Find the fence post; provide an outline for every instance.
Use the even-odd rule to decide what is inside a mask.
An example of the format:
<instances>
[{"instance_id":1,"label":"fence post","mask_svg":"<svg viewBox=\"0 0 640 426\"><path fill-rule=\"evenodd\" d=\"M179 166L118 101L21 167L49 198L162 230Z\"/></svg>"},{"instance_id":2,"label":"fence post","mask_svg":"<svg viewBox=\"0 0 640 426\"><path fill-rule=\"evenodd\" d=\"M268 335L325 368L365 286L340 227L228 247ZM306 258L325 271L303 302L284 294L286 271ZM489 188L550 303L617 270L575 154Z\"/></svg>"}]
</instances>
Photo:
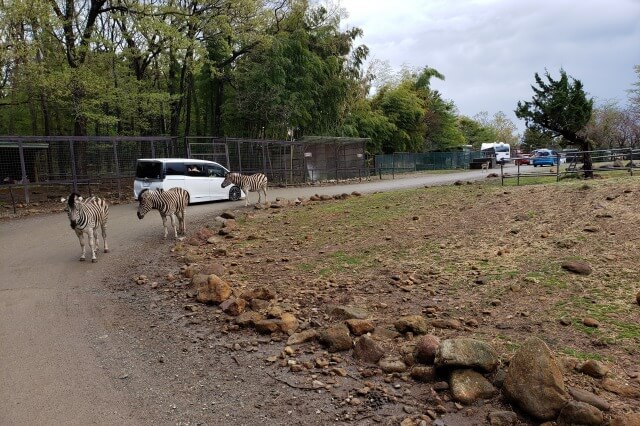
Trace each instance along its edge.
<instances>
[{"instance_id":1,"label":"fence post","mask_svg":"<svg viewBox=\"0 0 640 426\"><path fill-rule=\"evenodd\" d=\"M629 170L630 176L633 176L633 165L634 167L633 158L633 148L629 148L630 155L629 156Z\"/></svg>"},{"instance_id":2,"label":"fence post","mask_svg":"<svg viewBox=\"0 0 640 426\"><path fill-rule=\"evenodd\" d=\"M156 158L155 151L155 145L153 140L149 143L151 143L151 158Z\"/></svg>"},{"instance_id":3,"label":"fence post","mask_svg":"<svg viewBox=\"0 0 640 426\"><path fill-rule=\"evenodd\" d=\"M117 140L113 138L112 142L114 155L115 167L115 168L117 183L118 195L118 199L122 199L121 182L120 183L121 178L119 168L119 163L117 149Z\"/></svg>"},{"instance_id":4,"label":"fence post","mask_svg":"<svg viewBox=\"0 0 640 426\"><path fill-rule=\"evenodd\" d=\"M22 175L21 179L23 186L25 201L26 205L30 203L28 186L28 177L26 171L26 167L24 155L24 149L22 141L18 141L19 153L21 168L21 175Z\"/></svg>"},{"instance_id":5,"label":"fence post","mask_svg":"<svg viewBox=\"0 0 640 426\"><path fill-rule=\"evenodd\" d=\"M392 179L395 179L395 151L392 155Z\"/></svg>"},{"instance_id":6,"label":"fence post","mask_svg":"<svg viewBox=\"0 0 640 426\"><path fill-rule=\"evenodd\" d=\"M70 155L72 172L73 192L78 192L77 172L76 171L76 160L74 150L74 142L73 140L69 140Z\"/></svg>"},{"instance_id":7,"label":"fence post","mask_svg":"<svg viewBox=\"0 0 640 426\"><path fill-rule=\"evenodd\" d=\"M557 153L556 156L557 161L556 162L556 182L559 182L561 160L561 156L560 153Z\"/></svg>"}]
</instances>

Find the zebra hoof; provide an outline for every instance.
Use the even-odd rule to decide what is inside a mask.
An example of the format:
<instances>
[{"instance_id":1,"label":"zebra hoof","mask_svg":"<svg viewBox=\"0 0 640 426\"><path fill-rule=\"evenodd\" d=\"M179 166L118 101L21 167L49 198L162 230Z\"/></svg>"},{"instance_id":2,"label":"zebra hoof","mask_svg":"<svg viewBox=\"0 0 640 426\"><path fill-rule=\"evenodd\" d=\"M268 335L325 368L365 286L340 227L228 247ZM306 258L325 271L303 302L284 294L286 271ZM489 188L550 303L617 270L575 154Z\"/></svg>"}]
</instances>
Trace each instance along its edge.
<instances>
[{"instance_id":1,"label":"zebra hoof","mask_svg":"<svg viewBox=\"0 0 640 426\"><path fill-rule=\"evenodd\" d=\"M97 259L92 259L92 263L96 263L97 261Z\"/></svg>"},{"instance_id":2,"label":"zebra hoof","mask_svg":"<svg viewBox=\"0 0 640 426\"><path fill-rule=\"evenodd\" d=\"M105 249L104 252L105 253L109 253L109 249Z\"/></svg>"},{"instance_id":3,"label":"zebra hoof","mask_svg":"<svg viewBox=\"0 0 640 426\"><path fill-rule=\"evenodd\" d=\"M78 260L80 261L84 261L87 260L83 257L82 257Z\"/></svg>"}]
</instances>

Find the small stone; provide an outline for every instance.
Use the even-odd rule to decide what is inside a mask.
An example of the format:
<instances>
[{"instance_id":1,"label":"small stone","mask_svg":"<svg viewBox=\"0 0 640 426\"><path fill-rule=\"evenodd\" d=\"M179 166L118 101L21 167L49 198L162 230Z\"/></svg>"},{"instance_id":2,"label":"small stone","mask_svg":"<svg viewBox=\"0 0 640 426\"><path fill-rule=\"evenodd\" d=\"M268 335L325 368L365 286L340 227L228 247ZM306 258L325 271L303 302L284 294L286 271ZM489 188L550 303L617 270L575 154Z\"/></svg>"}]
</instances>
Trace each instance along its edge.
<instances>
[{"instance_id":1,"label":"small stone","mask_svg":"<svg viewBox=\"0 0 640 426\"><path fill-rule=\"evenodd\" d=\"M562 263L561 267L566 270L580 275L588 275L592 273L592 269L590 265L585 262L579 261L566 261Z\"/></svg>"},{"instance_id":2,"label":"small stone","mask_svg":"<svg viewBox=\"0 0 640 426\"><path fill-rule=\"evenodd\" d=\"M600 324L599 323L598 321L593 318L588 317L583 319L583 325L588 326L586 327L598 328Z\"/></svg>"},{"instance_id":3,"label":"small stone","mask_svg":"<svg viewBox=\"0 0 640 426\"><path fill-rule=\"evenodd\" d=\"M595 360L588 360L579 367L579 371L592 377L597 378L602 378L609 372L609 368L600 362Z\"/></svg>"}]
</instances>

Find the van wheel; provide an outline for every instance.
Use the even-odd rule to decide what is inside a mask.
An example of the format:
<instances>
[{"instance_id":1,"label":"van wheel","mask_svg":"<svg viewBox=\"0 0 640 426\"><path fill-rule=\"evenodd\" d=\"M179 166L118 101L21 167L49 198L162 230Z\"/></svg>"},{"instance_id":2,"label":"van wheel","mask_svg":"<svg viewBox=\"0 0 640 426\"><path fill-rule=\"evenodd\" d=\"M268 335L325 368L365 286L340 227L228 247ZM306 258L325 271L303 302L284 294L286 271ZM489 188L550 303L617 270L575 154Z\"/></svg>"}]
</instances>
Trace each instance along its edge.
<instances>
[{"instance_id":1,"label":"van wheel","mask_svg":"<svg viewBox=\"0 0 640 426\"><path fill-rule=\"evenodd\" d=\"M230 190L229 191L229 200L232 201L236 201L240 200L241 196L241 190L240 188L236 186L232 186Z\"/></svg>"}]
</instances>

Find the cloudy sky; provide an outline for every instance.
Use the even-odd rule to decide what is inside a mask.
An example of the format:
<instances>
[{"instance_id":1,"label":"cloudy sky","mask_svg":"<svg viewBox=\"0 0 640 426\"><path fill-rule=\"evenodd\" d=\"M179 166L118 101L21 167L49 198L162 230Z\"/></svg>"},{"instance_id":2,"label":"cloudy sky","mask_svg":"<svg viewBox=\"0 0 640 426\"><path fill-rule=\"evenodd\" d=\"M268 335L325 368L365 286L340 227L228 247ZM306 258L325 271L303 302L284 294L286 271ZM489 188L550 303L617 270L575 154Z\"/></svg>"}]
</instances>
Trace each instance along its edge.
<instances>
[{"instance_id":1,"label":"cloudy sky","mask_svg":"<svg viewBox=\"0 0 640 426\"><path fill-rule=\"evenodd\" d=\"M432 79L432 87L439 90L446 99L453 100L462 115L471 116L486 110L490 116L501 110L523 131L524 123L516 118L513 112L519 100L531 100L535 72L543 74L547 69L553 78L557 78L561 67L571 76L581 80L588 94L598 102L617 101L623 107L627 102L627 91L637 79L633 66L640 65L640 0L339 0L349 16L343 22L343 27L360 27L365 35L356 42L370 48L369 60L387 61L397 71L403 64L413 67L431 66L445 76L445 81Z\"/></svg>"}]
</instances>

